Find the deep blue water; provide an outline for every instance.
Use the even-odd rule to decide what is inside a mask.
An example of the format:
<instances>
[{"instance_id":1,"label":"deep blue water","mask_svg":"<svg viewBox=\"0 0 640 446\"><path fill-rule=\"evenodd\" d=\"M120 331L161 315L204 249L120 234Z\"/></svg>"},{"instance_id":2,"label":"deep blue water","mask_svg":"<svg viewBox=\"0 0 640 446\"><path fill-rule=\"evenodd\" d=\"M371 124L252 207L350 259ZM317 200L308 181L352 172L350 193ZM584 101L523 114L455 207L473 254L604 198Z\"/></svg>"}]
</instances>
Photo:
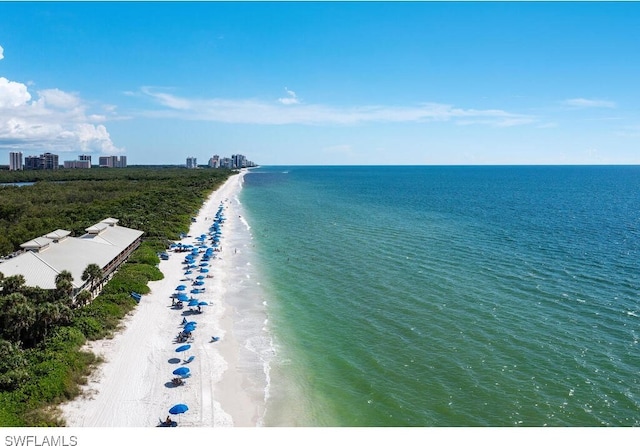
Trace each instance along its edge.
<instances>
[{"instance_id":1,"label":"deep blue water","mask_svg":"<svg viewBox=\"0 0 640 446\"><path fill-rule=\"evenodd\" d=\"M246 175L241 199L254 236L260 269L264 272L270 325L278 348L266 425L324 426L640 426L640 166L477 167L261 167Z\"/></svg>"}]
</instances>

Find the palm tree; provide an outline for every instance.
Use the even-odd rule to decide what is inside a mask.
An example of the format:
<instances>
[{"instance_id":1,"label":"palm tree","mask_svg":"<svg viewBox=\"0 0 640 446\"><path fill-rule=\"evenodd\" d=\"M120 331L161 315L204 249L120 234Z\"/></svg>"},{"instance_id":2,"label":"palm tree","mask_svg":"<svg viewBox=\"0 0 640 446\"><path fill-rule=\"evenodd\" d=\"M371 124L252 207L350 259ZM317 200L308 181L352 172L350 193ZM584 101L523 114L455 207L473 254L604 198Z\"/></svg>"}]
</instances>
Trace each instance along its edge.
<instances>
[{"instance_id":1,"label":"palm tree","mask_svg":"<svg viewBox=\"0 0 640 446\"><path fill-rule=\"evenodd\" d=\"M86 290L83 290L75 296L75 304L77 307L81 307L85 305L91 301L92 296L90 292Z\"/></svg>"},{"instance_id":2,"label":"palm tree","mask_svg":"<svg viewBox=\"0 0 640 446\"><path fill-rule=\"evenodd\" d=\"M56 289L62 297L66 297L68 301L73 294L73 288L74 290L73 281L73 277L71 273L67 270L63 270L57 275L55 279Z\"/></svg>"},{"instance_id":3,"label":"palm tree","mask_svg":"<svg viewBox=\"0 0 640 446\"><path fill-rule=\"evenodd\" d=\"M83 272L81 279L84 281L90 280L90 287L91 291L93 291L96 283L100 281L103 277L103 273L101 268L97 264L93 263L87 266Z\"/></svg>"},{"instance_id":4,"label":"palm tree","mask_svg":"<svg viewBox=\"0 0 640 446\"><path fill-rule=\"evenodd\" d=\"M74 279L73 278L72 273L67 270L63 270L57 275L55 279L55 283L57 288L61 288L60 283L64 281L68 282L72 284Z\"/></svg>"},{"instance_id":5,"label":"palm tree","mask_svg":"<svg viewBox=\"0 0 640 446\"><path fill-rule=\"evenodd\" d=\"M46 302L46 303L39 305L36 309L36 324L39 331L40 339L45 339L47 336L49 328L56 325L63 325L69 323L72 317L71 310L63 304Z\"/></svg>"},{"instance_id":6,"label":"palm tree","mask_svg":"<svg viewBox=\"0 0 640 446\"><path fill-rule=\"evenodd\" d=\"M18 341L31 338L29 333L36 321L36 310L32 303L28 301L26 297L19 293L14 293L2 299L2 329L7 336L7 339Z\"/></svg>"},{"instance_id":7,"label":"palm tree","mask_svg":"<svg viewBox=\"0 0 640 446\"><path fill-rule=\"evenodd\" d=\"M23 275L15 275L13 276L4 277L1 282L2 288L2 295L8 295L20 291L23 286L25 285L26 281Z\"/></svg>"}]
</instances>

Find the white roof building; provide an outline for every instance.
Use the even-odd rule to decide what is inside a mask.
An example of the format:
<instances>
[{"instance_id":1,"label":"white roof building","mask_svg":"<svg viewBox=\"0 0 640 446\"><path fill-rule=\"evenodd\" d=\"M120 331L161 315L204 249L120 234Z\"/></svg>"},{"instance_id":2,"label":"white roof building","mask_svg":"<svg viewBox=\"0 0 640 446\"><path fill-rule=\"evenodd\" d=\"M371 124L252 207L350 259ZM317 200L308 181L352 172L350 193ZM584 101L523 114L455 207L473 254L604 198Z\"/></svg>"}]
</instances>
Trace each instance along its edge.
<instances>
[{"instance_id":1,"label":"white roof building","mask_svg":"<svg viewBox=\"0 0 640 446\"><path fill-rule=\"evenodd\" d=\"M79 237L70 237L70 231L60 229L22 244L21 247L25 250L22 254L0 263L0 271L5 277L19 275L25 276L25 286L38 287L45 289L56 289L55 278L61 271L66 270L72 273L74 288L78 290L87 286L81 278L84 271L89 264L96 264L102 268L105 278L118 268L140 244L144 232L116 225L119 220L108 218L86 229L87 233Z\"/></svg>"}]
</instances>

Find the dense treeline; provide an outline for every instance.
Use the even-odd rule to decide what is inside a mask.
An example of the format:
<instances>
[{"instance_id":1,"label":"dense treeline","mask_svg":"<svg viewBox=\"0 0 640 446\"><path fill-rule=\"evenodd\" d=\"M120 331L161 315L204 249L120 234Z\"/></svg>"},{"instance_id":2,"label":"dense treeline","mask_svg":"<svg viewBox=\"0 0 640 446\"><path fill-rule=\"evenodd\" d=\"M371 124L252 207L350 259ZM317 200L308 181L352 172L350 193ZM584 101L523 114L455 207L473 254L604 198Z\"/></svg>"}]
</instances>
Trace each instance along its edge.
<instances>
[{"instance_id":1,"label":"dense treeline","mask_svg":"<svg viewBox=\"0 0 640 446\"><path fill-rule=\"evenodd\" d=\"M0 256L20 249L20 244L57 229L68 229L76 236L84 234L84 229L109 216L119 219L122 226L143 230L148 238L175 239L188 228L190 213L201 205L204 192L210 190L230 173L226 169L146 168L129 167L122 169L95 168L89 169L63 169L55 171L0 171L0 183L35 182L32 186L0 186Z\"/></svg>"},{"instance_id":2,"label":"dense treeline","mask_svg":"<svg viewBox=\"0 0 640 446\"><path fill-rule=\"evenodd\" d=\"M57 229L69 229L76 235L84 234L84 229L107 217L118 218L121 225L145 231L145 239L140 247L102 290L99 297L91 302L89 291L71 299L70 273L62 271L57 278L55 291L26 287L23 276L0 277L0 426L39 426L64 424L52 407L79 394L79 385L85 382L87 374L100 361L94 355L80 349L87 340L100 339L111 334L118 327L119 321L136 305L129 292L149 293L148 281L162 279L157 253L189 228L190 218L201 206L207 195L221 184L233 172L225 170L147 167L142 168L12 172L0 172L0 183L19 182L35 182L30 186L0 186L0 253L6 254L18 249L21 243ZM99 279L100 270L89 264L81 280Z\"/></svg>"}]
</instances>

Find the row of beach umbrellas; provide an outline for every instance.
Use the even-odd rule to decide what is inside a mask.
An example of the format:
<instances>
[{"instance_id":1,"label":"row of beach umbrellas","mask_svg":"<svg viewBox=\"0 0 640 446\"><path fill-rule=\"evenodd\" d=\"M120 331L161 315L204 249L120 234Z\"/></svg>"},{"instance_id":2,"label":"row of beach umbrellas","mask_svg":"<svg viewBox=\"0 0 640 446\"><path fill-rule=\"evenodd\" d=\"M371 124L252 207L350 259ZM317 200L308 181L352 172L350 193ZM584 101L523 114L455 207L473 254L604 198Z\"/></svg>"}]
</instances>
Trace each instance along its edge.
<instances>
[{"instance_id":1,"label":"row of beach umbrellas","mask_svg":"<svg viewBox=\"0 0 640 446\"><path fill-rule=\"evenodd\" d=\"M221 202L216 215L214 223L210 229L210 234L214 246L218 245L221 233L220 226L224 221L223 210L223 206ZM199 306L205 306L209 303L193 298L189 298L185 292L187 288L184 284L176 286L176 298L183 302L188 302L188 306L192 307ZM191 274L192 270L197 262L196 258L200 253L200 249L191 245L180 245L181 248L191 248L191 253L186 256L185 261L187 265L185 274ZM209 265L208 261L216 255L212 247L206 250L199 264L199 272L204 273L210 272L208 268ZM174 415L179 415L189 410L188 405L180 403L175 405L169 409L169 414ZM174 370L173 374L181 378L185 378L189 377L191 372L188 367L183 366ZM197 326L197 322L193 321L188 322L183 318L183 332L188 333L193 332ZM199 275L193 283L194 286L200 286L204 285L205 276ZM191 348L191 344L184 344L176 348L177 353L185 352ZM204 290L195 288L191 290L191 294L198 294ZM197 238L203 244L207 235L203 234Z\"/></svg>"}]
</instances>

